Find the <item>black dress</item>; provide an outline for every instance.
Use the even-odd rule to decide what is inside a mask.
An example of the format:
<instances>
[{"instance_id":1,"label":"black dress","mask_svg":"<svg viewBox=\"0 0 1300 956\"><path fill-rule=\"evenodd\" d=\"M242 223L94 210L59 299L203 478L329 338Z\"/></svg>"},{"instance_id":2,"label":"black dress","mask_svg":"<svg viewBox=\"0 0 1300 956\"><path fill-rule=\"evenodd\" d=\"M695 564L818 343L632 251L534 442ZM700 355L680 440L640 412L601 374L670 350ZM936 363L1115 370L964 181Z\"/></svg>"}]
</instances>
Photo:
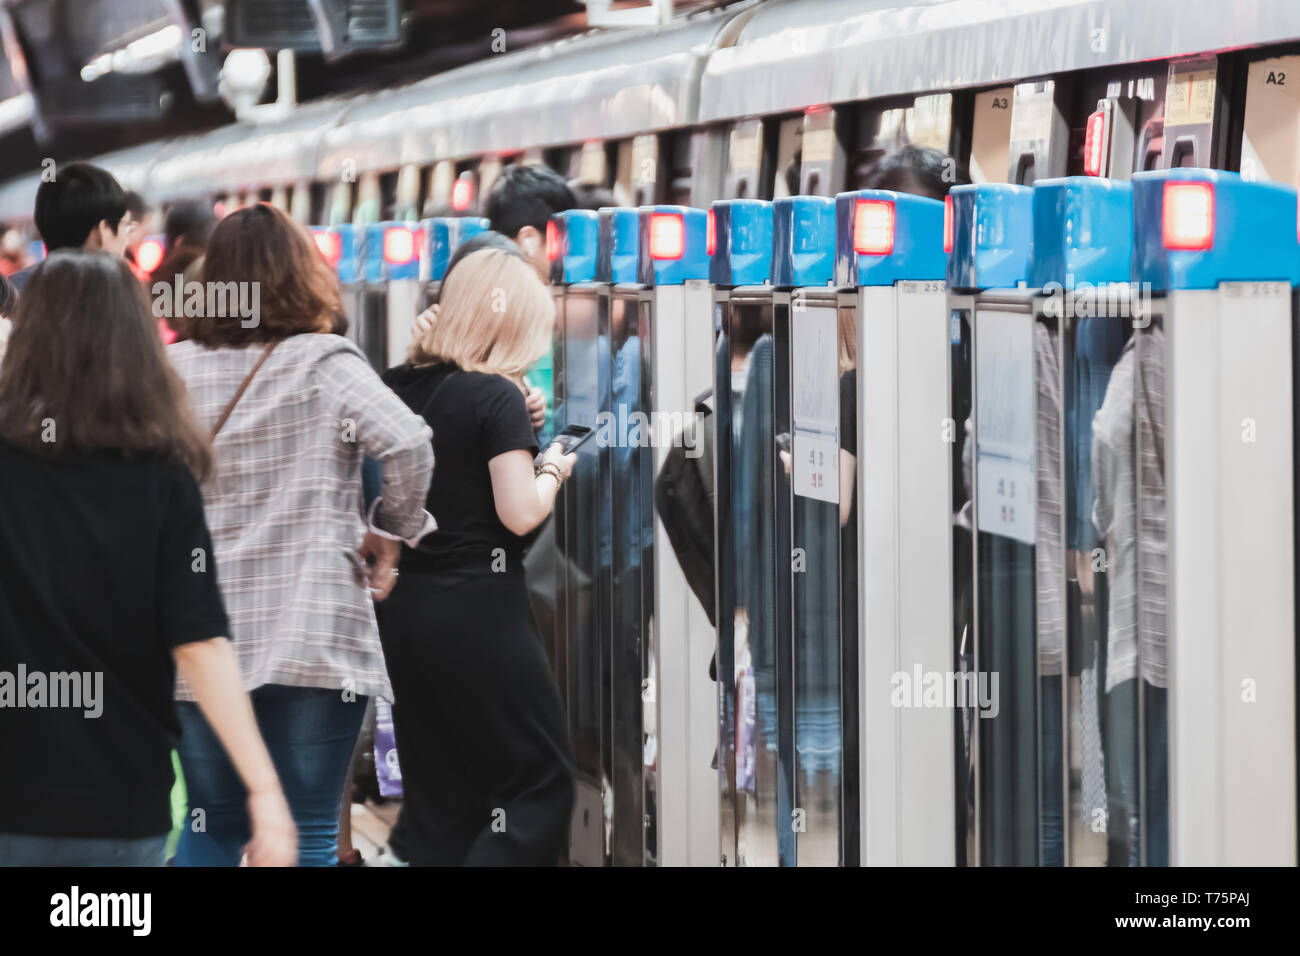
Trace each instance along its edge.
<instances>
[{"instance_id":1,"label":"black dress","mask_svg":"<svg viewBox=\"0 0 1300 956\"><path fill-rule=\"evenodd\" d=\"M546 865L556 863L566 847L573 800L573 772L563 710L528 600L521 558L527 541L506 529L496 515L488 462L501 453L521 449L535 455L537 447L522 392L505 378L439 365L421 368L402 366L384 373L385 382L432 426L436 467L426 506L439 526L414 549L404 547L398 583L388 600L377 606L382 641L395 697L394 724L405 798L390 844L397 855L414 865Z\"/></svg>"}]
</instances>

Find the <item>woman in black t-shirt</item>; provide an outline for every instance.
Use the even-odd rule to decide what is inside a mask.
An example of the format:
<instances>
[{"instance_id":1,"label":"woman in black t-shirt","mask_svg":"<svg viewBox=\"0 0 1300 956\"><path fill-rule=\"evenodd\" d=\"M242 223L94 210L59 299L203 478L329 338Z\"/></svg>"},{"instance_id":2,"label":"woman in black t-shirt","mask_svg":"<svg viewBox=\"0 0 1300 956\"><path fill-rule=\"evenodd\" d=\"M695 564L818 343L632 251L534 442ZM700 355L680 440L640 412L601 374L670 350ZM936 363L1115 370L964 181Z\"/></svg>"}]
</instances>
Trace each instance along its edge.
<instances>
[{"instance_id":1,"label":"woman in black t-shirt","mask_svg":"<svg viewBox=\"0 0 1300 956\"><path fill-rule=\"evenodd\" d=\"M405 798L391 844L396 855L413 865L545 865L555 863L566 846L573 796L573 776L564 713L530 608L521 561L526 541L551 512L559 485L567 478L576 458L552 446L535 469L536 442L525 401L523 372L549 348L555 310L547 289L523 259L493 248L468 254L443 281L439 313L413 346L411 363L390 370L383 378L432 427L435 467L426 507L439 526L414 548L403 548L398 585L378 610L386 659L394 690L394 720Z\"/></svg>"},{"instance_id":2,"label":"woman in black t-shirt","mask_svg":"<svg viewBox=\"0 0 1300 956\"><path fill-rule=\"evenodd\" d=\"M241 682L212 558L212 546L196 481L209 467L208 443L189 414L183 384L169 365L143 290L124 261L104 252L56 251L33 271L17 308L0 378L0 758L8 784L0 790L0 865L159 865L171 823L172 749L180 732L172 691L178 669L195 689L197 699L247 788L253 836L245 851L250 865L293 865L297 844L294 824Z\"/></svg>"}]
</instances>

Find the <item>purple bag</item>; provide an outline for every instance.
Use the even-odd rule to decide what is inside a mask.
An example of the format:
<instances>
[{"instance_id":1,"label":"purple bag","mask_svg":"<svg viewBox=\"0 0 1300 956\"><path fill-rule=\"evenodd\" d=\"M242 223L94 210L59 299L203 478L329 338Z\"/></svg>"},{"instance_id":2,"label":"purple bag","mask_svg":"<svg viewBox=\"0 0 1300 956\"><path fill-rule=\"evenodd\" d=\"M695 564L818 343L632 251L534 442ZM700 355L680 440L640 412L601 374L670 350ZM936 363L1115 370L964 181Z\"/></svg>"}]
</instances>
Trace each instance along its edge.
<instances>
[{"instance_id":1,"label":"purple bag","mask_svg":"<svg viewBox=\"0 0 1300 956\"><path fill-rule=\"evenodd\" d=\"M385 798L402 797L403 793L402 781L395 739L392 711L390 702L382 698L375 697L375 722L374 749L376 774L380 795Z\"/></svg>"}]
</instances>

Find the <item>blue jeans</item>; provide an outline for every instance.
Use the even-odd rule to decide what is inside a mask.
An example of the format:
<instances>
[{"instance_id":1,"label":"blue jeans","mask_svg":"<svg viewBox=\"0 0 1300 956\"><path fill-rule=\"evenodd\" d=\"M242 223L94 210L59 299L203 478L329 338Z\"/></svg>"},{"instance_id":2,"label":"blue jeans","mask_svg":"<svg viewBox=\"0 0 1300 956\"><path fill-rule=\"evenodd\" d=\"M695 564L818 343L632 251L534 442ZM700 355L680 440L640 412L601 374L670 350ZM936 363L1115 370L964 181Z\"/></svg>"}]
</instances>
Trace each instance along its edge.
<instances>
[{"instance_id":1,"label":"blue jeans","mask_svg":"<svg viewBox=\"0 0 1300 956\"><path fill-rule=\"evenodd\" d=\"M73 838L0 833L0 867L156 867L162 865L167 835L133 839L89 838Z\"/></svg>"},{"instance_id":2,"label":"blue jeans","mask_svg":"<svg viewBox=\"0 0 1300 956\"><path fill-rule=\"evenodd\" d=\"M299 866L334 866L337 858L338 825L344 780L367 705L366 696L344 701L342 691L265 685L250 694L259 729L269 751L299 834ZM174 863L178 866L237 866L251 833L245 804L246 790L221 745L194 702L177 702L182 734L178 749L187 788L189 809Z\"/></svg>"}]
</instances>

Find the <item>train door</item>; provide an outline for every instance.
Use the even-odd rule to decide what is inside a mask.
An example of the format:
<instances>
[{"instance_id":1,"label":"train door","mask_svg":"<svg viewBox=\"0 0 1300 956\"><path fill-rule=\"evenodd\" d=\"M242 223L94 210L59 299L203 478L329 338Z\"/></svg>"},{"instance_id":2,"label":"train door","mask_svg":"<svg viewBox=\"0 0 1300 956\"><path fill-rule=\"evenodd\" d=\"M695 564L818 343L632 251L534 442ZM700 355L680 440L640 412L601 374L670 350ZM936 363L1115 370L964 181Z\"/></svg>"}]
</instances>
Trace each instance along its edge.
<instances>
[{"instance_id":1,"label":"train door","mask_svg":"<svg viewBox=\"0 0 1300 956\"><path fill-rule=\"evenodd\" d=\"M841 624L847 602L855 616L856 594L845 594L841 578L842 530L853 495L841 449L841 371L852 365L857 333L842 317L850 314L833 284L835 249L834 200L801 195L773 202L773 426L781 471L774 486L778 532L775 539L779 591L788 596L789 616L778 617L775 655L780 742L789 756L783 780L792 802L785 814L778 814L778 829L789 832L787 863L805 866L834 866L857 860L857 801L846 802L845 698L856 704L856 670L846 674ZM856 663L856 635L848 658Z\"/></svg>"},{"instance_id":2,"label":"train door","mask_svg":"<svg viewBox=\"0 0 1300 956\"><path fill-rule=\"evenodd\" d=\"M570 837L570 863L599 867L607 863L605 794L610 783L602 756L608 734L602 714L610 704L609 689L602 677L601 555L608 547L607 495L601 485L603 451L595 441L581 445L578 461L557 500L553 516L555 549L549 557L554 573L554 601L536 610L567 714L577 773L577 797ZM599 337L598 320L601 302L595 278L597 250L597 213L575 209L552 217L547 238L556 311L554 355L554 419L557 429L576 424L595 429L608 405L601 392L607 389L608 343Z\"/></svg>"},{"instance_id":3,"label":"train door","mask_svg":"<svg viewBox=\"0 0 1300 956\"><path fill-rule=\"evenodd\" d=\"M716 201L709 213L710 277L713 288L713 417L714 421L716 694L719 813L719 862L724 866L776 864L778 857L777 840L776 723L772 703L775 681L772 657L774 622L775 561L771 494L763 493L774 482L774 434L771 423L772 209L769 202L753 199ZM757 704L756 692L761 685L765 695L763 707Z\"/></svg>"},{"instance_id":4,"label":"train door","mask_svg":"<svg viewBox=\"0 0 1300 956\"><path fill-rule=\"evenodd\" d=\"M1033 320L1025 279L1030 233L1030 190L1014 185L987 184L956 187L951 191L949 276L951 336L970 368L953 359L954 394L963 388L969 371L970 402L962 455L963 501L954 524L969 531L973 546L970 565L956 559L955 589L962 629L959 669L972 671L976 701L965 708L962 759L969 768L972 825L967 832L967 860L984 865L1028 865L1058 861L1060 819L1043 827L1039 793L1062 773L1044 768L1057 753L1040 754L1040 740L1060 737L1038 733L1041 697L1059 701L1059 649L1039 639L1036 581L1036 373L1048 353ZM1059 712L1059 704L1041 708L1050 715ZM962 408L954 401L954 423ZM1060 801L1048 793L1053 807Z\"/></svg>"},{"instance_id":5,"label":"train door","mask_svg":"<svg viewBox=\"0 0 1300 956\"><path fill-rule=\"evenodd\" d=\"M953 547L951 446L958 431L950 415L950 333L944 281L946 262L943 246L944 203L894 192L866 190L838 195L836 286L853 290L849 313L857 334L856 360L841 372L841 448L849 452L856 477L856 501L839 513L853 539L841 553L842 583L847 598L856 590L857 606L842 614L844 639L855 644L862 710L855 717L846 698L845 717L859 728L855 748L846 733L846 752L859 769L860 859L866 865L954 865L957 845L954 735L961 710L932 690L956 683L952 587ZM846 403L857 415L844 415Z\"/></svg>"},{"instance_id":6,"label":"train door","mask_svg":"<svg viewBox=\"0 0 1300 956\"><path fill-rule=\"evenodd\" d=\"M1134 708L1143 743L1168 731L1168 754L1139 746L1136 781L1142 862L1152 865L1296 865L1295 550L1294 288L1300 275L1295 236L1295 189L1215 171L1174 169L1134 176L1134 278L1157 294L1152 317L1136 331L1131 396L1118 394L1131 419L1134 443L1118 461L1134 488L1132 580L1136 613L1124 658L1135 684Z\"/></svg>"}]
</instances>

